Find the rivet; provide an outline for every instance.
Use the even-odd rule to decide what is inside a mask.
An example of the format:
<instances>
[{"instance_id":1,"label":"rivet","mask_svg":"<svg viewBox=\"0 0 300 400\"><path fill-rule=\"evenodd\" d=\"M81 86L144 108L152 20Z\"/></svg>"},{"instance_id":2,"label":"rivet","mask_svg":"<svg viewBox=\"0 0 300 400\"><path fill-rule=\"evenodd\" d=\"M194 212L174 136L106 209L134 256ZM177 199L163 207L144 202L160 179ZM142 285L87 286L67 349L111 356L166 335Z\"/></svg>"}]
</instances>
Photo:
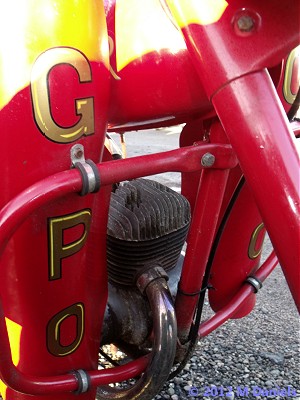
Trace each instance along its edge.
<instances>
[{"instance_id":1,"label":"rivet","mask_svg":"<svg viewBox=\"0 0 300 400\"><path fill-rule=\"evenodd\" d=\"M205 167L211 167L215 162L215 156L213 154L209 153L205 153L202 158L201 161L201 165Z\"/></svg>"},{"instance_id":2,"label":"rivet","mask_svg":"<svg viewBox=\"0 0 300 400\"><path fill-rule=\"evenodd\" d=\"M255 25L255 23L252 17L248 15L241 15L237 20L237 25L238 29L242 32L249 32L253 30Z\"/></svg>"}]
</instances>

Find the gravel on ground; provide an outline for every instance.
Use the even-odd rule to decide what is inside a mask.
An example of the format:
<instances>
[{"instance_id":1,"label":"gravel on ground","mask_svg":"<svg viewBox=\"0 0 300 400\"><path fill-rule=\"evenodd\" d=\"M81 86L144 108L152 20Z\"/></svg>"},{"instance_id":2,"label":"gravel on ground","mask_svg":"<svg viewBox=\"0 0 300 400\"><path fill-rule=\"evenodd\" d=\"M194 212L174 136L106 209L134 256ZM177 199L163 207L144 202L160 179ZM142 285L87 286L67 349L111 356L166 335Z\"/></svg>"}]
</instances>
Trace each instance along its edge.
<instances>
[{"instance_id":1,"label":"gravel on ground","mask_svg":"<svg viewBox=\"0 0 300 400\"><path fill-rule=\"evenodd\" d=\"M278 267L265 282L264 286L257 295L257 302L254 311L245 318L238 320L230 320L211 334L200 341L196 350L183 372L172 381L167 383L161 393L155 397L155 400L166 399L176 400L181 399L226 399L291 399L300 398L300 390L299 321L298 314L280 267Z\"/></svg>"}]
</instances>

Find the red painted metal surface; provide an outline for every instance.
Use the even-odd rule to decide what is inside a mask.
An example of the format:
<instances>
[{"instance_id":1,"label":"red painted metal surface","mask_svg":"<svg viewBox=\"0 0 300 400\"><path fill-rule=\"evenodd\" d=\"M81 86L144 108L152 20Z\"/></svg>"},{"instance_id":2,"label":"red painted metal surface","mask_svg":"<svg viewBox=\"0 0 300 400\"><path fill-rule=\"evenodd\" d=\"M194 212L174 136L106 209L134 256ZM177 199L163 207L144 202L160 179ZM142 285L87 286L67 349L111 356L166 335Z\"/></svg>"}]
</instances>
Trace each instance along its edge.
<instances>
[{"instance_id":1,"label":"red painted metal surface","mask_svg":"<svg viewBox=\"0 0 300 400\"><path fill-rule=\"evenodd\" d=\"M0 219L1 230L0 231L0 256L5 248L5 247L16 230L34 211L56 200L63 198L72 193L77 193L81 191L82 183L80 175L77 170L70 170L47 178L26 190L1 210ZM0 358L0 374L2 379L11 387L23 393L39 395L54 393L56 394L74 391L78 390L78 383L77 379L73 373L57 376L50 376L44 377L39 374L35 377L30 375L25 374L18 370L12 361L9 342L4 317L3 309L1 306L0 319L0 345L1 349ZM93 386L102 385L127 379L134 377L142 372L145 368L149 359L145 357L123 366L112 371L99 371L95 370L90 373L91 382ZM21 394L14 393L14 398L20 398Z\"/></svg>"},{"instance_id":2,"label":"red painted metal surface","mask_svg":"<svg viewBox=\"0 0 300 400\"><path fill-rule=\"evenodd\" d=\"M103 149L107 119L109 88L108 50L106 25L103 4L89 0L69 2L42 0L37 3L28 2L1 4L0 118L3 171L3 185L0 195L0 209L21 192L42 179L70 168L70 148L78 142L84 145L86 156L95 162L99 162ZM63 374L77 368L97 369L101 327L107 296L107 278L105 266L106 224L109 195L109 188L97 195L82 197L72 193L35 210L17 229L2 254L0 266L1 299L6 320L1 323L7 325L14 363L22 375L46 377ZM24 400L30 397L1 386L0 392L6 400ZM2 358L1 369L4 380L15 381L16 375L8 366L1 349ZM95 391L81 397L94 400ZM1 225L1 235L5 233L4 221ZM71 399L69 395L62 395L61 399ZM12 224L16 215L10 215ZM30 207L30 190L27 194ZM47 398L58 400L54 395Z\"/></svg>"},{"instance_id":3,"label":"red painted metal surface","mask_svg":"<svg viewBox=\"0 0 300 400\"><path fill-rule=\"evenodd\" d=\"M209 299L212 310L217 311L225 306L237 292L248 276L254 274L259 265L265 230L251 192L245 183L237 198L228 218L227 222L218 245L211 271L210 278L210 284L214 289L209 291ZM253 308L255 304L255 295L247 308L245 307L236 317L242 317L248 314Z\"/></svg>"},{"instance_id":4,"label":"red painted metal surface","mask_svg":"<svg viewBox=\"0 0 300 400\"><path fill-rule=\"evenodd\" d=\"M246 185L238 196L236 202L223 231L221 237L212 267L210 282L214 289L209 291L210 304L215 311L222 307L233 297L245 280L248 275L258 267L260 259L260 252L256 253L262 243L263 234L261 230L255 236L255 230L261 223L261 218L258 212L253 198ZM228 140L222 127L216 120L211 126L204 128L202 120L197 120L187 124L182 131L180 139L180 144L185 145L202 140L202 143L214 143L223 142ZM228 179L220 212L218 218L218 229L220 225L232 196L242 176L241 168L237 167L230 170ZM193 173L185 173L182 177L182 193L189 199L193 210L200 176L200 172ZM255 304L255 296L243 303L243 309L236 316L242 317L249 313L253 308ZM252 254L249 257L249 248Z\"/></svg>"},{"instance_id":5,"label":"red painted metal surface","mask_svg":"<svg viewBox=\"0 0 300 400\"><path fill-rule=\"evenodd\" d=\"M195 12L194 23L191 23L187 14L188 8L184 1L170 2L166 0L170 8L175 14L176 20L182 29L189 52L192 57L194 65L209 98L221 88L226 83L251 72L276 66L284 59L289 52L299 44L299 2L295 0L284 3L280 0L273 0L271 9L269 3L252 0L244 1L242 7L239 0L233 0L229 2L224 2L224 9L217 20L212 23L197 23L197 17L202 15L197 3L193 1L191 13Z\"/></svg>"},{"instance_id":6,"label":"red painted metal surface","mask_svg":"<svg viewBox=\"0 0 300 400\"><path fill-rule=\"evenodd\" d=\"M277 252L298 308L300 307L299 268L299 192L298 187L299 159L294 141L283 114L271 82L263 72L252 75L247 75L254 71L277 65L299 42L298 27L299 3L295 0L285 4L278 0L272 3L272 12L268 4L250 0L244 4L241 10L239 1L232 1L226 5L216 20L209 24L196 23L199 16L197 2L193 4L196 17L192 16L193 12L180 0L175 3L167 2L181 28L195 67L208 96L212 98L214 106L231 143L236 151L243 171L252 191L275 248ZM285 25L282 21L289 21Z\"/></svg>"},{"instance_id":7,"label":"red painted metal surface","mask_svg":"<svg viewBox=\"0 0 300 400\"><path fill-rule=\"evenodd\" d=\"M240 314L240 309L244 307L244 303L247 304L252 297L255 296L254 292L254 288L250 285L245 283L228 303L212 317L207 320L201 324L198 333L200 337L206 336L231 318L236 318L236 313ZM255 277L259 279L262 283L266 279L278 264L278 259L273 251L264 263L258 270L255 274Z\"/></svg>"},{"instance_id":8,"label":"red painted metal surface","mask_svg":"<svg viewBox=\"0 0 300 400\"><path fill-rule=\"evenodd\" d=\"M298 48L293 49L289 55L285 58L277 89L280 100L286 112L288 112L291 108L291 106L294 102L296 98L297 93L299 89L300 71L300 46L296 47Z\"/></svg>"},{"instance_id":9,"label":"red painted metal surface","mask_svg":"<svg viewBox=\"0 0 300 400\"><path fill-rule=\"evenodd\" d=\"M201 175L198 193L191 224L187 240L187 248L177 295L176 297L175 308L178 325L178 336L182 344L187 340L194 314L195 308L197 304L209 255L215 234L220 210L222 202L229 171L227 170L217 170L213 171L205 170Z\"/></svg>"},{"instance_id":10,"label":"red painted metal surface","mask_svg":"<svg viewBox=\"0 0 300 400\"><path fill-rule=\"evenodd\" d=\"M35 393L37 400L47 393L49 400L68 400L76 394L66 393L77 389L78 383L72 370L82 368L88 371L94 386L129 378L142 372L148 363L146 358L138 359L131 364L107 371L97 371L101 326L107 295L106 252L106 224L111 183L166 171L180 171L184 173L183 190L191 200L194 212L176 306L180 339L185 342L191 325L206 265L217 228L241 172L237 166L237 158L270 236L298 308L300 308L299 243L299 158L293 136L271 82L263 68L277 66L298 43L298 1L290 0L288 4L274 0L272 5L254 0L246 0L242 9L238 0L228 2L216 20L201 24L190 11L198 2L190 2L190 10L185 1L145 3L138 0L119 0L116 10L114 1L105 1L108 24L108 39L102 4L94 1L70 2L43 0L30 9L15 10L8 4L2 7L2 24L11 40L10 48L1 45L0 84L0 121L2 140L5 150L2 155L3 183L0 198L0 240L3 252L0 264L1 289L0 336L0 377L12 387L2 392L7 400L28 400L31 396L15 392ZM98 167L103 187L98 194L80 197L81 180L78 171L61 172L70 168L70 150L75 142L83 144L87 157L98 163L102 155L107 120L113 129L124 130L141 127L166 125L189 121L180 145L188 147L160 154L102 163ZM231 261L213 268L213 281L222 291L221 296L210 295L217 314L200 328L200 335L206 335L226 320L250 312L254 293L250 286L240 287L245 277L256 269L256 259L249 265L239 253L231 278L225 278L224 269ZM259 217L250 195L235 213L216 258L222 258L231 237L238 243L239 216L249 209L253 210L242 239L244 249L252 224L257 225ZM200 119L215 116L213 105L228 136L230 144L222 137L221 143L204 141L208 125L200 123L201 129L195 132ZM294 75L299 56L280 78L286 94L295 95ZM257 278L265 279L277 262L272 255L267 263L256 272ZM207 151L216 157L216 164L200 173L202 157ZM94 400L96 390L92 390L81 399ZM185 36L183 40L173 18L177 20ZM260 244L260 238L252 244L255 253ZM110 46L111 65L108 64L108 41ZM294 123L294 132L299 134L299 124ZM194 188L188 188L191 175ZM277 68L272 75L277 82ZM138 30L145 23L146 30Z\"/></svg>"},{"instance_id":11,"label":"red painted metal surface","mask_svg":"<svg viewBox=\"0 0 300 400\"><path fill-rule=\"evenodd\" d=\"M227 168L233 168L237 161L229 145L220 145L209 144L200 146L192 146L185 148L153 155L137 157L131 159L112 161L98 164L102 185L107 186L110 191L110 184L130 178L131 179L141 176L163 172L167 170L180 171L196 171L202 168L201 163L202 156L209 152L215 155L216 162L213 168L217 168L217 175L227 174ZM16 234L26 219L48 205L57 202L61 199L70 198L70 194L80 192L82 187L81 176L77 170L68 170L46 178L25 190L12 200L0 212L0 253L2 255L13 234ZM0 322L0 345L1 349L0 368L1 379L15 389L26 393L39 394L65 392L78 389L73 373L67 375L43 377L36 373L31 376L18 369L13 365L10 353L10 347L4 318L7 314L2 312ZM101 373L95 371L91 374L93 384L102 384L120 379L126 379L146 365L144 361L140 360L127 367L122 367L113 379L111 371ZM104 187L99 194L87 195L88 199L93 197L95 202L99 196L103 199L110 193ZM103 224L103 236L106 237L106 224ZM96 215L100 220L104 222L104 215ZM217 214L212 211L212 217L217 218ZM212 181L214 187L218 187L215 183L214 177ZM214 169L205 172L211 175ZM226 168L225 172L221 172L220 168ZM97 202L103 205L103 200ZM9 301L9 296L3 302ZM66 370L72 370L69 366Z\"/></svg>"},{"instance_id":12,"label":"red painted metal surface","mask_svg":"<svg viewBox=\"0 0 300 400\"><path fill-rule=\"evenodd\" d=\"M232 145L238 155L241 167L249 184L287 280L297 306L300 309L299 230L300 213L299 208L299 154L296 147L296 140L293 133L288 126L288 122L278 101L270 80L265 72L260 72L242 78L231 83L214 96L213 102ZM235 119L228 117L232 110L236 110ZM252 123L248 124L251 117Z\"/></svg>"},{"instance_id":13,"label":"red painted metal surface","mask_svg":"<svg viewBox=\"0 0 300 400\"><path fill-rule=\"evenodd\" d=\"M208 169L211 170L218 170L234 168L236 166L237 160L233 153L230 145L216 144L203 144L196 146L192 146L184 148L150 155L133 157L128 159L109 161L97 165L101 180L102 186L109 186L115 183L123 181L127 179L134 179L143 176L161 173L169 171L178 172L192 172L205 169L201 164L201 159L205 153L212 153L216 158L215 164ZM0 220L1 224L0 239L1 247L2 251L10 238L16 230L34 211L47 205L47 203L51 203L72 193L80 193L82 186L81 175L77 169L71 169L56 174L46 178L27 188L7 204L0 212ZM94 197L98 194L94 194L87 197Z\"/></svg>"},{"instance_id":14,"label":"red painted metal surface","mask_svg":"<svg viewBox=\"0 0 300 400\"><path fill-rule=\"evenodd\" d=\"M204 127L202 119L197 119L188 122L181 131L179 143L180 147L184 147L193 145L201 143L204 144L209 142L207 138L207 132ZM195 205L201 172L202 171L194 171L196 172L181 173L181 192L188 200L190 204L191 210L193 212Z\"/></svg>"},{"instance_id":15,"label":"red painted metal surface","mask_svg":"<svg viewBox=\"0 0 300 400\"><path fill-rule=\"evenodd\" d=\"M129 130L154 126L170 125L183 122L189 117L206 114L212 110L204 90L190 59L186 46L180 32L158 1L148 1L144 3L138 0L108 1L104 1L106 9L108 28L110 38L111 86L111 100L109 112L109 129L114 130Z\"/></svg>"},{"instance_id":16,"label":"red painted metal surface","mask_svg":"<svg viewBox=\"0 0 300 400\"><path fill-rule=\"evenodd\" d=\"M286 54L282 47L281 35L285 33L284 27L272 18L272 24L262 24L262 15L270 14L267 5L261 6L249 1L245 11L241 11L239 4L231 2L218 26L214 24L206 25L192 25L184 30L187 37L192 36L195 49L188 49L172 16L163 2L150 1L144 4L136 0L105 1L105 5L110 41L111 101L109 111L109 130L122 131L158 126L168 126L199 117L205 118L214 115L214 111L203 88L207 84L204 70L199 71L199 77L193 65L188 51L193 52L205 62L213 59L210 52L216 52L219 61L212 64L214 79L209 81L215 86L220 76L220 63L230 62L229 74L224 81L229 80L246 72L265 66L277 66L270 71L277 82L281 60ZM252 35L239 34L234 27L234 19L247 13L248 7L258 25ZM257 56L251 60L259 58L259 65L249 63L248 49ZM290 3L288 7L281 5L284 10L283 19L290 17L290 9L295 5ZM211 38L216 49L210 50L205 39L207 35ZM231 46L226 42L220 44L219 38L230 38ZM272 57L270 51L266 52L266 45L272 42ZM241 48L246 48L247 52L241 52ZM259 47L260 55L255 52ZM270 59L264 59L267 53ZM272 33L272 41L268 40ZM295 24L295 17L291 24ZM194 41L195 35L198 41Z\"/></svg>"},{"instance_id":17,"label":"red painted metal surface","mask_svg":"<svg viewBox=\"0 0 300 400\"><path fill-rule=\"evenodd\" d=\"M216 144L204 144L199 143L197 145L155 154L135 157L121 160L108 162L101 164L101 168L99 167L101 182L105 185L115 182L119 182L126 179L133 179L138 177L157 174L165 172L193 172L203 168L201 164L201 160L204 154L209 153L213 154L216 160L214 165L210 168L214 170L218 170L234 168L237 164L237 159L233 153L230 145Z\"/></svg>"}]
</instances>

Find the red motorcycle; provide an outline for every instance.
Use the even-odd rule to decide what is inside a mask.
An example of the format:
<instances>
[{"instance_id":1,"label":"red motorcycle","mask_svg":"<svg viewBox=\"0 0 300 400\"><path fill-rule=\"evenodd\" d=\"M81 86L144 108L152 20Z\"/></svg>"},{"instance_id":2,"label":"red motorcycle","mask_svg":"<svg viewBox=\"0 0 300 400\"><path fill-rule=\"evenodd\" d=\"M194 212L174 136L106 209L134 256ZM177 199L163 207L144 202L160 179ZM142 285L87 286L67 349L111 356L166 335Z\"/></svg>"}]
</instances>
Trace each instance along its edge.
<instances>
[{"instance_id":1,"label":"red motorcycle","mask_svg":"<svg viewBox=\"0 0 300 400\"><path fill-rule=\"evenodd\" d=\"M181 371L191 354L199 336L204 337L231 318L241 318L253 310L256 293L279 261L298 309L300 305L299 247L299 155L295 144L300 125L295 117L299 104L299 2L295 0L282 1L232 0L116 0L20 1L2 3L0 19L0 128L4 145L0 213L1 279L0 310L0 392L3 399L74 399L152 399L168 379ZM180 147L172 151L123 159L107 133L169 126L185 123L180 136ZM98 358L104 345L114 344L127 356L124 362L109 369L98 369ZM181 193L142 177L170 171L181 172ZM265 231L269 234L275 250L261 266L260 257ZM215 315L202 323L201 316L206 292ZM109 385L134 378L136 383L123 389Z\"/></svg>"}]
</instances>

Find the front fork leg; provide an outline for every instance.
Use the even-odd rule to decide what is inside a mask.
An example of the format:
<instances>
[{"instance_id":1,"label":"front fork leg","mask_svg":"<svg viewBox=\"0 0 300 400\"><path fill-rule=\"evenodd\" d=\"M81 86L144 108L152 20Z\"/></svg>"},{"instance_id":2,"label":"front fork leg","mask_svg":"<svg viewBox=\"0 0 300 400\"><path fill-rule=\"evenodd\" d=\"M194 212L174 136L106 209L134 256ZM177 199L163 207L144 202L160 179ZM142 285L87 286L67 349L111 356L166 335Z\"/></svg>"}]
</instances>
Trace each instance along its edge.
<instances>
[{"instance_id":1,"label":"front fork leg","mask_svg":"<svg viewBox=\"0 0 300 400\"><path fill-rule=\"evenodd\" d=\"M296 140L289 126L288 121L267 72L261 71L244 76L229 83L214 95L212 100L222 124L237 156L246 179L252 190L262 217L299 312L300 312L300 273L299 254L300 250L299 219L299 171L299 154L296 147Z\"/></svg>"}]
</instances>

